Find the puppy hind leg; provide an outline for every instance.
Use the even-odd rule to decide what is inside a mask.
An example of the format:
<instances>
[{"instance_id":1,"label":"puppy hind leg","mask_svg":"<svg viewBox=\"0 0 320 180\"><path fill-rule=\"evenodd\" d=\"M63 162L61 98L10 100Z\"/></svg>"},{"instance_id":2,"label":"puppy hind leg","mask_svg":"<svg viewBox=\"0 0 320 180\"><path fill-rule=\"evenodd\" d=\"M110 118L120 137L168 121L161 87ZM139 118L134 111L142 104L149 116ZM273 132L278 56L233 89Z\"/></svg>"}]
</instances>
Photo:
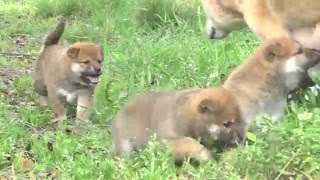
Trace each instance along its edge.
<instances>
[{"instance_id":1,"label":"puppy hind leg","mask_svg":"<svg viewBox=\"0 0 320 180\"><path fill-rule=\"evenodd\" d=\"M48 101L48 97L46 96L40 96L39 99L40 106L47 106L49 104Z\"/></svg>"},{"instance_id":2,"label":"puppy hind leg","mask_svg":"<svg viewBox=\"0 0 320 180\"><path fill-rule=\"evenodd\" d=\"M40 106L47 106L48 104L48 97L47 97L48 95L47 88L44 82L40 79L41 80L35 80L33 84L33 87L36 93L40 96L39 98L39 102Z\"/></svg>"}]
</instances>

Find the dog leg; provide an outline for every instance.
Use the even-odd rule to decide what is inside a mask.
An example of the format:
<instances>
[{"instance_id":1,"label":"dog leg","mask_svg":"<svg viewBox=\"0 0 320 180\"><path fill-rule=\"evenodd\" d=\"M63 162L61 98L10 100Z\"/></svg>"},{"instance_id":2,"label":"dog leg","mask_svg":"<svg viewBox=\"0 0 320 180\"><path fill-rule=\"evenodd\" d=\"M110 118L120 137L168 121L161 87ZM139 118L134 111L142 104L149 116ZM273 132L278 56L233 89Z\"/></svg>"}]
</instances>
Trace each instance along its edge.
<instances>
[{"instance_id":1,"label":"dog leg","mask_svg":"<svg viewBox=\"0 0 320 180\"><path fill-rule=\"evenodd\" d=\"M247 10L245 11L244 12L244 17L249 27L262 39L269 39L277 37L289 37L289 35L287 31L281 25L272 15L270 12L266 3L262 5L263 1L262 3L260 0L255 0L251 1L244 1L243 8Z\"/></svg>"},{"instance_id":2,"label":"dog leg","mask_svg":"<svg viewBox=\"0 0 320 180\"><path fill-rule=\"evenodd\" d=\"M77 112L76 118L83 121L87 121L90 120L92 108L94 104L94 101L92 96L88 95L81 95L78 97Z\"/></svg>"},{"instance_id":3,"label":"dog leg","mask_svg":"<svg viewBox=\"0 0 320 180\"><path fill-rule=\"evenodd\" d=\"M51 90L48 89L48 101L51 107L56 116L57 117L50 121L50 123L55 123L67 119L66 113L65 111L64 104L61 100L56 92L51 88Z\"/></svg>"},{"instance_id":4,"label":"dog leg","mask_svg":"<svg viewBox=\"0 0 320 180\"><path fill-rule=\"evenodd\" d=\"M188 137L181 137L183 138L178 138L166 139L173 149L173 156L175 161L178 162L183 160L184 158L189 157L192 159L194 159L200 162L207 161L211 159L212 159L211 155L209 150L202 145L196 140L192 138Z\"/></svg>"}]
</instances>

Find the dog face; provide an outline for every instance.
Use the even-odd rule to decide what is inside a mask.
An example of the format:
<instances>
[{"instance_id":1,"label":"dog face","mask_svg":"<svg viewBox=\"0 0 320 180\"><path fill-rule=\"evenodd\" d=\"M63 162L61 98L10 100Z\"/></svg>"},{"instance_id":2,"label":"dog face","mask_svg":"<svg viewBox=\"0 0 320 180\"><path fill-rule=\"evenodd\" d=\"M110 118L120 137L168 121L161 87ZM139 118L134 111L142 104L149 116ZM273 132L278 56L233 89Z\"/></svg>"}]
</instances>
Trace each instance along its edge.
<instances>
[{"instance_id":1,"label":"dog face","mask_svg":"<svg viewBox=\"0 0 320 180\"><path fill-rule=\"evenodd\" d=\"M284 79L285 85L289 90L293 90L298 87L301 82L305 78L308 69L314 66L319 62L320 56L320 52L315 50L302 48L298 43L294 41L287 38L277 38L269 41L263 49L264 53L264 57L263 61L268 68L273 69L279 72Z\"/></svg>"},{"instance_id":2,"label":"dog face","mask_svg":"<svg viewBox=\"0 0 320 180\"><path fill-rule=\"evenodd\" d=\"M207 36L211 39L219 39L223 38L229 34L232 31L241 29L246 26L244 19L242 14L231 8L226 7L225 3L229 4L227 3L229 2L223 2L220 0L204 0L203 3L204 8L206 12L207 17L206 28L206 32Z\"/></svg>"},{"instance_id":3,"label":"dog face","mask_svg":"<svg viewBox=\"0 0 320 180\"><path fill-rule=\"evenodd\" d=\"M206 33L209 39L221 39L225 37L231 32L237 30L238 30L244 27L244 21L241 19L234 18L230 17L219 17L210 16L212 17L208 17L206 24Z\"/></svg>"},{"instance_id":4,"label":"dog face","mask_svg":"<svg viewBox=\"0 0 320 180\"><path fill-rule=\"evenodd\" d=\"M99 76L102 74L103 64L104 57L102 48L92 43L77 43L70 46L67 51L67 55L71 60L71 71L78 76L81 81L82 84L91 85L95 85L97 84L99 80Z\"/></svg>"},{"instance_id":5,"label":"dog face","mask_svg":"<svg viewBox=\"0 0 320 180\"><path fill-rule=\"evenodd\" d=\"M204 139L210 138L209 139L227 144L236 144L241 142L244 138L246 132L244 131L245 127L240 118L239 108L236 100L227 90L220 88L216 88L212 89L207 89L200 93L197 99L196 111L198 115L198 119L205 127L206 131L209 136Z\"/></svg>"}]
</instances>

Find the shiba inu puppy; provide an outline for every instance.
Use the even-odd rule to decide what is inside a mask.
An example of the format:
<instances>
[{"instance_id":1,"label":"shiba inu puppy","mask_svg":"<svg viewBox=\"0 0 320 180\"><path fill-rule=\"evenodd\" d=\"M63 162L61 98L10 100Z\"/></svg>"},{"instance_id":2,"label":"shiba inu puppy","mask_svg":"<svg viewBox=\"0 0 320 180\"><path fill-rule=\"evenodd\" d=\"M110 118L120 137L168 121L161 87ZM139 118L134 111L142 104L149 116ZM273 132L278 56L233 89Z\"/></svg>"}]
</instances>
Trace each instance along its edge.
<instances>
[{"instance_id":1,"label":"shiba inu puppy","mask_svg":"<svg viewBox=\"0 0 320 180\"><path fill-rule=\"evenodd\" d=\"M102 72L104 55L101 47L93 43L87 42L77 42L73 44L67 45L58 44L58 42L63 33L65 26L65 22L61 22L57 25L56 29L47 36L44 43L44 47L39 56L33 76L34 82L34 89L40 96L40 104L45 105L49 104L56 116L51 122L56 122L66 118L66 114L64 105L67 102L71 103L77 99L77 111L76 118L80 120L89 120L91 114L88 108L92 108L94 105L94 95L95 89L99 81L99 77Z\"/></svg>"},{"instance_id":2,"label":"shiba inu puppy","mask_svg":"<svg viewBox=\"0 0 320 180\"><path fill-rule=\"evenodd\" d=\"M298 87L301 82L305 80L306 74L305 72L319 62L320 58L320 52L308 49L304 49L296 42L287 38L276 38L264 41L258 48L254 54L245 62L232 72L225 82L223 87L231 92L236 98L239 105L240 111L242 118L249 126L256 118L260 114L268 114L272 116L274 121L279 122L285 110L287 103L286 99L289 92Z\"/></svg>"},{"instance_id":3,"label":"shiba inu puppy","mask_svg":"<svg viewBox=\"0 0 320 180\"><path fill-rule=\"evenodd\" d=\"M242 123L239 118L239 111L235 97L223 88L208 88L206 89L194 89L171 92L155 93L150 93L133 98L116 117L112 122L112 139L115 152L120 156L142 148L150 141L151 136L155 134L157 138L161 142L167 142L172 149L175 161L181 161L185 157L189 157L199 161L205 161L211 158L210 152L204 145L212 141L216 141L226 144L236 144L242 141L245 137L245 133L242 128Z\"/></svg>"}]
</instances>

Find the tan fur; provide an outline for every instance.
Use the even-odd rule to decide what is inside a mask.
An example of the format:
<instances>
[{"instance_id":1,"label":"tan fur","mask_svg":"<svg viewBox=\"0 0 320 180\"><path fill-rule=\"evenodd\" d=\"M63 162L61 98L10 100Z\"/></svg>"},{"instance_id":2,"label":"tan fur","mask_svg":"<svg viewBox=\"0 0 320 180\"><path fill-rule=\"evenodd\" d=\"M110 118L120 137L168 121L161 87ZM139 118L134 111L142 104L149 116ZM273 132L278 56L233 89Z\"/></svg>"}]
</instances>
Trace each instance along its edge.
<instances>
[{"instance_id":1,"label":"tan fur","mask_svg":"<svg viewBox=\"0 0 320 180\"><path fill-rule=\"evenodd\" d=\"M245 133L242 128L242 123L239 119L239 110L235 99L229 92L222 88L210 88L206 89L196 89L159 93L149 93L145 95L136 97L128 102L128 103L112 122L112 133L114 149L118 155L123 155L134 150L138 150L146 146L151 136L155 134L158 140L168 142L173 148L173 153L175 160L180 160L185 157L190 157L200 161L209 160L211 156L208 149L197 140L199 140L204 144L214 141L220 142L224 144L235 144L243 140Z\"/></svg>"},{"instance_id":2,"label":"tan fur","mask_svg":"<svg viewBox=\"0 0 320 180\"><path fill-rule=\"evenodd\" d=\"M320 23L320 5L317 1L311 0L302 1L300 0L203 0L203 4L207 14L207 33L210 38L217 39L225 36L230 32L239 29L238 22L244 22L241 27L245 27L245 23L263 40L279 37L291 37L298 41L306 48L320 49L320 37L320 28L314 32L316 25Z\"/></svg>"},{"instance_id":3,"label":"tan fur","mask_svg":"<svg viewBox=\"0 0 320 180\"><path fill-rule=\"evenodd\" d=\"M301 48L299 44L287 38L274 38L263 42L257 49L255 53L243 64L231 73L224 84L223 87L233 93L237 100L239 105L242 118L249 125L254 121L259 114L268 114L272 116L274 121L279 122L286 108L286 98L289 92L298 87L301 82L305 80L305 72L311 67L318 63L320 58L320 53L316 51Z\"/></svg>"},{"instance_id":4,"label":"tan fur","mask_svg":"<svg viewBox=\"0 0 320 180\"><path fill-rule=\"evenodd\" d=\"M300 0L269 0L269 7L270 11L275 18L278 19L280 23L285 29L290 31L291 37L300 42L304 47L316 49L320 49L320 4L318 1L310 0L298 1Z\"/></svg>"},{"instance_id":5,"label":"tan fur","mask_svg":"<svg viewBox=\"0 0 320 180\"><path fill-rule=\"evenodd\" d=\"M319 1L311 0L302 0L304 1L296 0L269 0L269 6L271 11L275 16L275 17L279 19L281 23L285 25L285 27L297 28L300 27L307 27L314 28L316 24L320 23L320 3L317 2Z\"/></svg>"},{"instance_id":6,"label":"tan fur","mask_svg":"<svg viewBox=\"0 0 320 180\"><path fill-rule=\"evenodd\" d=\"M83 111L85 109L93 107L93 100L95 88L98 82L98 78L102 71L103 52L101 47L93 43L87 42L79 42L68 45L57 44L64 30L64 22L60 22L54 31L48 35L45 41L45 45L38 59L33 77L34 79L34 89L40 96L40 104L45 105L49 104L53 110L56 117L50 122L56 122L66 118L66 114L64 106L66 102L72 103L76 99L78 99L78 104L77 119L84 120L89 120L91 114Z\"/></svg>"},{"instance_id":7,"label":"tan fur","mask_svg":"<svg viewBox=\"0 0 320 180\"><path fill-rule=\"evenodd\" d=\"M296 40L305 48L316 49L320 49L320 5L317 1L309 0L304 1L296 0L203 0L203 4L207 14L207 25L206 23L207 35L212 39L219 39L227 36L229 32L248 26L252 31L256 33L261 40L268 40L279 37L284 37ZM301 88L310 87L314 85L314 83L310 78L306 78L306 83L301 84ZM315 74L320 74L320 64L318 64L308 71ZM242 22L240 27L238 22ZM236 16L233 14L241 14Z\"/></svg>"},{"instance_id":8,"label":"tan fur","mask_svg":"<svg viewBox=\"0 0 320 180\"><path fill-rule=\"evenodd\" d=\"M225 37L230 31L238 30L243 27L249 26L251 30L255 32L260 38L265 39L271 39L277 37L289 37L287 31L283 28L278 20L274 18L270 11L268 7L268 0L203 0L204 9L206 10L207 14L208 23L207 24L207 32L211 39L216 39L221 38L219 34L223 33ZM243 22L240 27L237 22ZM235 12L241 15L234 16ZM210 23L211 22L220 22L218 23ZM208 26L212 26L210 30ZM219 32L216 36L216 32Z\"/></svg>"}]
</instances>

